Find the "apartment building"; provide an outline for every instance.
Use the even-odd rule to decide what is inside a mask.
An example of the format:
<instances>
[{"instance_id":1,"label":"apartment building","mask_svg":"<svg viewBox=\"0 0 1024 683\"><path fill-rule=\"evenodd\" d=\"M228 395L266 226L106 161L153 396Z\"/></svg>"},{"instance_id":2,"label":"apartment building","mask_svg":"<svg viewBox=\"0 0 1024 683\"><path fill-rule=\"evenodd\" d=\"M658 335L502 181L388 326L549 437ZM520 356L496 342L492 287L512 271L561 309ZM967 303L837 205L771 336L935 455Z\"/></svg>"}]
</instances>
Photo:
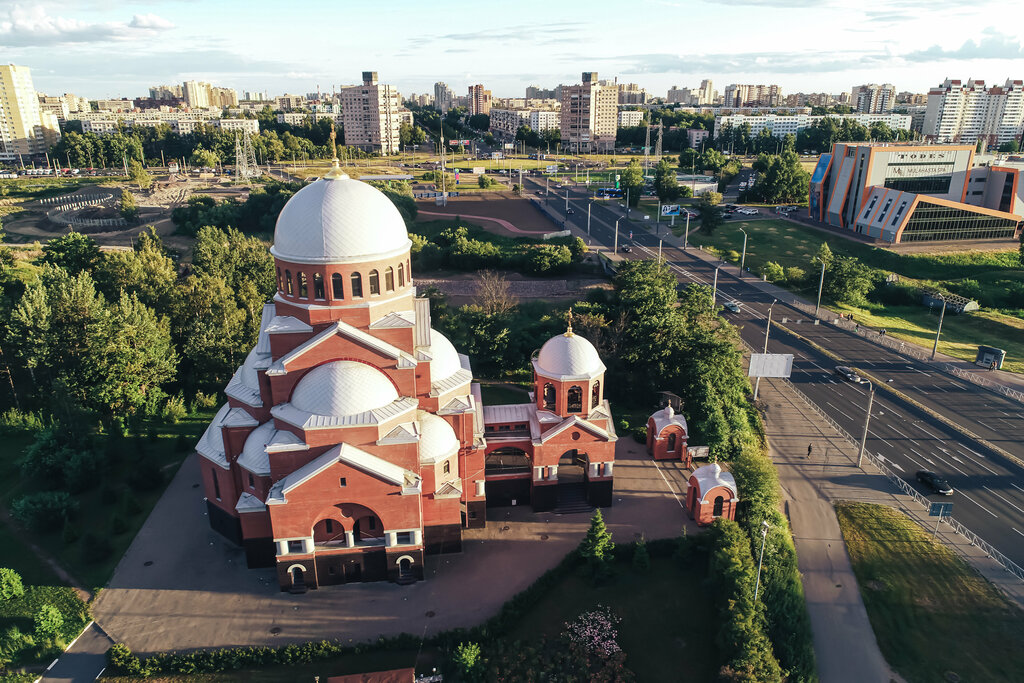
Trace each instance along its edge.
<instances>
[{"instance_id":1,"label":"apartment building","mask_svg":"<svg viewBox=\"0 0 1024 683\"><path fill-rule=\"evenodd\" d=\"M676 104L691 105L696 104L697 97L692 92L689 88L683 88L673 85L667 92L666 103L671 104Z\"/></svg>"},{"instance_id":2,"label":"apartment building","mask_svg":"<svg viewBox=\"0 0 1024 683\"><path fill-rule=\"evenodd\" d=\"M717 91L714 90L712 80L706 79L701 82L700 87L697 92L697 100L696 104L707 106L715 104L717 97Z\"/></svg>"},{"instance_id":3,"label":"apartment building","mask_svg":"<svg viewBox=\"0 0 1024 683\"><path fill-rule=\"evenodd\" d=\"M618 127L636 127L641 125L643 120L643 112L638 110L623 110L618 112Z\"/></svg>"},{"instance_id":4,"label":"apartment building","mask_svg":"<svg viewBox=\"0 0 1024 683\"><path fill-rule=\"evenodd\" d=\"M157 85L149 88L149 98L156 100L183 99L184 95L182 85Z\"/></svg>"},{"instance_id":5,"label":"apartment building","mask_svg":"<svg viewBox=\"0 0 1024 683\"><path fill-rule=\"evenodd\" d=\"M896 101L896 94L895 87L891 84L866 84L853 87L851 91L851 105L857 112L871 114L878 114L889 113Z\"/></svg>"},{"instance_id":6,"label":"apartment building","mask_svg":"<svg viewBox=\"0 0 1024 683\"><path fill-rule=\"evenodd\" d=\"M438 82L434 84L434 106L444 114L448 112L453 107L454 99L454 93L450 87L444 82Z\"/></svg>"},{"instance_id":7,"label":"apartment building","mask_svg":"<svg viewBox=\"0 0 1024 683\"><path fill-rule=\"evenodd\" d=\"M126 115L110 112L95 112L100 115L81 119L82 132L102 135L115 133L123 129L128 130L135 128L157 127L163 125L168 125L174 133L185 135L205 126L227 131L248 131L253 134L259 134L259 122L255 119L231 118L165 117L157 116L158 112L147 111Z\"/></svg>"},{"instance_id":8,"label":"apartment building","mask_svg":"<svg viewBox=\"0 0 1024 683\"><path fill-rule=\"evenodd\" d=\"M599 81L597 72L582 72L582 84L562 87L560 126L562 144L573 151L610 151L614 149L618 120L618 89L616 85Z\"/></svg>"},{"instance_id":9,"label":"apartment building","mask_svg":"<svg viewBox=\"0 0 1024 683\"><path fill-rule=\"evenodd\" d=\"M303 95L289 94L285 94L274 98L274 105L276 109L283 111L289 111L304 108L307 103L306 97Z\"/></svg>"},{"instance_id":10,"label":"apartment building","mask_svg":"<svg viewBox=\"0 0 1024 683\"><path fill-rule=\"evenodd\" d=\"M30 68L9 64L0 66L0 160L13 161L20 155L42 154L60 139L58 118L54 112L41 110L38 96L33 85Z\"/></svg>"},{"instance_id":11,"label":"apartment building","mask_svg":"<svg viewBox=\"0 0 1024 683\"><path fill-rule=\"evenodd\" d=\"M750 124L750 133L752 137L759 135L762 130L768 129L774 137L781 138L788 134L796 135L805 128L813 125L827 116L804 114L786 115L769 114L757 115L733 114L716 116L714 134L717 139L725 128L735 129L746 124ZM894 130L911 130L912 116L904 114L851 114L841 115L831 114L827 117L841 120L850 120L867 127L878 122L884 123Z\"/></svg>"},{"instance_id":12,"label":"apartment building","mask_svg":"<svg viewBox=\"0 0 1024 683\"><path fill-rule=\"evenodd\" d=\"M1020 140L1024 127L1024 81L1007 79L1003 85L988 87L984 81L971 79L966 81L946 79L942 85L929 92L923 127L926 138L935 142L973 144L980 140L995 147L1011 140Z\"/></svg>"},{"instance_id":13,"label":"apartment building","mask_svg":"<svg viewBox=\"0 0 1024 683\"><path fill-rule=\"evenodd\" d=\"M492 108L490 114L490 126L489 130L493 135L506 138L513 138L522 125L529 126L533 131L558 130L560 125L560 112L555 109L515 108Z\"/></svg>"},{"instance_id":14,"label":"apartment building","mask_svg":"<svg viewBox=\"0 0 1024 683\"><path fill-rule=\"evenodd\" d=\"M490 90L485 89L482 84L469 86L468 96L469 102L469 111L470 115L489 114L491 109L492 99L492 94Z\"/></svg>"},{"instance_id":15,"label":"apartment building","mask_svg":"<svg viewBox=\"0 0 1024 683\"><path fill-rule=\"evenodd\" d=\"M210 84L202 81L193 81L185 81L182 85L182 91L185 102L189 107L202 108L210 106Z\"/></svg>"},{"instance_id":16,"label":"apartment building","mask_svg":"<svg viewBox=\"0 0 1024 683\"><path fill-rule=\"evenodd\" d=\"M725 90L723 105L727 107L760 106L778 107L782 105L783 99L780 86L774 84L767 85L730 84Z\"/></svg>"},{"instance_id":17,"label":"apartment building","mask_svg":"<svg viewBox=\"0 0 1024 683\"><path fill-rule=\"evenodd\" d=\"M394 86L379 83L377 72L362 72L362 85L341 88L341 97L345 144L369 151L379 152L386 155L398 152L400 147L400 128L401 122L399 94Z\"/></svg>"},{"instance_id":18,"label":"apartment building","mask_svg":"<svg viewBox=\"0 0 1024 683\"><path fill-rule=\"evenodd\" d=\"M647 103L651 98L647 91L634 83L628 83L626 84L618 84L618 104L623 105L642 105Z\"/></svg>"}]
</instances>

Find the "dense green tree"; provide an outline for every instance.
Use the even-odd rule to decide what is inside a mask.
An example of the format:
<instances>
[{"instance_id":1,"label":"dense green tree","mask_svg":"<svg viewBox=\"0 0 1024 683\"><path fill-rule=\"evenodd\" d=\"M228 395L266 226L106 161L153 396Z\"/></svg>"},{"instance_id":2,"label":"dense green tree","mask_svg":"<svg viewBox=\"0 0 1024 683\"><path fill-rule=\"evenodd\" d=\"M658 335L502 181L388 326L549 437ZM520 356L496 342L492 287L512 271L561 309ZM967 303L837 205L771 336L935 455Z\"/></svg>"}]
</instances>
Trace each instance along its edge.
<instances>
[{"instance_id":1,"label":"dense green tree","mask_svg":"<svg viewBox=\"0 0 1024 683\"><path fill-rule=\"evenodd\" d=\"M168 311L177 277L177 268L172 259L167 255L160 237L151 229L140 234L132 251L108 251L93 271L97 287L106 297L108 301L115 302L119 300L122 292L133 294L143 303L162 315Z\"/></svg>"},{"instance_id":2,"label":"dense green tree","mask_svg":"<svg viewBox=\"0 0 1024 683\"><path fill-rule=\"evenodd\" d=\"M201 378L205 385L224 386L243 359L246 351L252 344L245 331L246 311L240 309L233 293L223 277L209 274L190 275L177 289L172 311L172 332L178 348L186 364L186 377Z\"/></svg>"},{"instance_id":3,"label":"dense green tree","mask_svg":"<svg viewBox=\"0 0 1024 683\"><path fill-rule=\"evenodd\" d=\"M655 169L654 189L661 202L666 203L676 200L680 195L680 189L676 178L677 172L675 167L666 159L660 160Z\"/></svg>"},{"instance_id":4,"label":"dense green tree","mask_svg":"<svg viewBox=\"0 0 1024 683\"><path fill-rule=\"evenodd\" d=\"M816 264L819 269L822 263L824 263L826 270L832 266L834 259L833 253L826 242L824 241L812 259L812 264Z\"/></svg>"},{"instance_id":5,"label":"dense green tree","mask_svg":"<svg viewBox=\"0 0 1024 683\"><path fill-rule=\"evenodd\" d=\"M579 554L593 566L602 565L612 562L615 545L603 519L600 509L596 509L592 517L591 523L586 535L582 540L578 548Z\"/></svg>"},{"instance_id":6,"label":"dense green tree","mask_svg":"<svg viewBox=\"0 0 1024 683\"><path fill-rule=\"evenodd\" d=\"M128 163L128 179L130 183L134 183L141 189L148 189L152 187L153 181L151 174L144 168L140 162L133 160Z\"/></svg>"},{"instance_id":7,"label":"dense green tree","mask_svg":"<svg viewBox=\"0 0 1024 683\"><path fill-rule=\"evenodd\" d=\"M1016 154L1020 149L1020 145L1018 140L1014 139L1003 143L999 146L998 151L1002 153Z\"/></svg>"},{"instance_id":8,"label":"dense green tree","mask_svg":"<svg viewBox=\"0 0 1024 683\"><path fill-rule=\"evenodd\" d=\"M784 281L786 278L784 269L778 263L771 261L766 261L760 268L760 273L765 280L772 282L777 282Z\"/></svg>"},{"instance_id":9,"label":"dense green tree","mask_svg":"<svg viewBox=\"0 0 1024 683\"><path fill-rule=\"evenodd\" d=\"M49 604L45 604L40 606L33 618L34 624L34 632L36 637L45 640L53 639L58 635L64 624L64 618L61 612L56 606Z\"/></svg>"},{"instance_id":10,"label":"dense green tree","mask_svg":"<svg viewBox=\"0 0 1024 683\"><path fill-rule=\"evenodd\" d=\"M529 271L536 274L555 273L568 268L572 261L572 255L568 247L563 245L545 244L533 248L528 251L526 263Z\"/></svg>"},{"instance_id":11,"label":"dense green tree","mask_svg":"<svg viewBox=\"0 0 1024 683\"><path fill-rule=\"evenodd\" d=\"M8 601L21 596L25 593L21 576L15 570L5 567L0 567L0 601Z\"/></svg>"},{"instance_id":12,"label":"dense green tree","mask_svg":"<svg viewBox=\"0 0 1024 683\"><path fill-rule=\"evenodd\" d=\"M66 235L49 240L42 250L42 255L39 260L40 265L51 265L61 268L73 276L85 271L91 271L101 258L101 254L99 246L92 238L84 234L72 231Z\"/></svg>"},{"instance_id":13,"label":"dense green tree","mask_svg":"<svg viewBox=\"0 0 1024 683\"><path fill-rule=\"evenodd\" d=\"M747 193L767 203L773 203L799 201L807 196L810 175L803 169L798 155L794 152L784 152L780 155L761 154L752 167L759 174L755 186Z\"/></svg>"},{"instance_id":14,"label":"dense green tree","mask_svg":"<svg viewBox=\"0 0 1024 683\"><path fill-rule=\"evenodd\" d=\"M119 211L122 217L128 221L134 221L139 212L135 196L130 191L123 190L119 202Z\"/></svg>"},{"instance_id":15,"label":"dense green tree","mask_svg":"<svg viewBox=\"0 0 1024 683\"><path fill-rule=\"evenodd\" d=\"M11 249L7 246L3 244L4 232L0 227L0 283L4 282L10 277L15 265L15 258Z\"/></svg>"},{"instance_id":16,"label":"dense green tree","mask_svg":"<svg viewBox=\"0 0 1024 683\"><path fill-rule=\"evenodd\" d=\"M708 234L711 234L724 223L723 211L720 205L713 201L714 197L708 197L706 192L697 205L697 209L701 222L701 229Z\"/></svg>"},{"instance_id":17,"label":"dense green tree","mask_svg":"<svg viewBox=\"0 0 1024 683\"><path fill-rule=\"evenodd\" d=\"M201 146L198 146L193 150L188 162L193 166L200 167L216 167L220 160L215 152L205 149Z\"/></svg>"},{"instance_id":18,"label":"dense green tree","mask_svg":"<svg viewBox=\"0 0 1024 683\"><path fill-rule=\"evenodd\" d=\"M624 195L628 192L629 205L635 207L638 205L645 180L644 181L643 170L640 163L637 159L632 159L625 169L620 172L620 187L623 191Z\"/></svg>"},{"instance_id":19,"label":"dense green tree","mask_svg":"<svg viewBox=\"0 0 1024 683\"><path fill-rule=\"evenodd\" d=\"M462 680L467 681L473 681L477 679L483 664L480 645L474 642L464 642L459 644L456 648L452 660L458 669Z\"/></svg>"},{"instance_id":20,"label":"dense green tree","mask_svg":"<svg viewBox=\"0 0 1024 683\"><path fill-rule=\"evenodd\" d=\"M489 129L490 117L486 114L476 114L469 117L467 122L470 127L479 131L485 131Z\"/></svg>"},{"instance_id":21,"label":"dense green tree","mask_svg":"<svg viewBox=\"0 0 1024 683\"><path fill-rule=\"evenodd\" d=\"M837 303L856 304L862 304L866 302L866 295L873 283L872 270L854 257L835 256L830 267L827 266L823 288L825 294Z\"/></svg>"}]
</instances>

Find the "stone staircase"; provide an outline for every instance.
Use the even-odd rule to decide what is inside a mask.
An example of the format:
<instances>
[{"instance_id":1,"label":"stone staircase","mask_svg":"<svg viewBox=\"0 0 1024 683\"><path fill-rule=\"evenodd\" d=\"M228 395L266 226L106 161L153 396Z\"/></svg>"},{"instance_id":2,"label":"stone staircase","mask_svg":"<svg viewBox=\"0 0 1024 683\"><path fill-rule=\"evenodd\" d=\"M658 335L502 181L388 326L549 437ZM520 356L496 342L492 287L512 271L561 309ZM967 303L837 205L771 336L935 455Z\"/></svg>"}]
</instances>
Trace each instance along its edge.
<instances>
[{"instance_id":1,"label":"stone staircase","mask_svg":"<svg viewBox=\"0 0 1024 683\"><path fill-rule=\"evenodd\" d=\"M560 484L558 487L558 499L557 504L553 511L556 514L565 514L592 513L595 508L586 501L585 485L582 482L577 484Z\"/></svg>"}]
</instances>

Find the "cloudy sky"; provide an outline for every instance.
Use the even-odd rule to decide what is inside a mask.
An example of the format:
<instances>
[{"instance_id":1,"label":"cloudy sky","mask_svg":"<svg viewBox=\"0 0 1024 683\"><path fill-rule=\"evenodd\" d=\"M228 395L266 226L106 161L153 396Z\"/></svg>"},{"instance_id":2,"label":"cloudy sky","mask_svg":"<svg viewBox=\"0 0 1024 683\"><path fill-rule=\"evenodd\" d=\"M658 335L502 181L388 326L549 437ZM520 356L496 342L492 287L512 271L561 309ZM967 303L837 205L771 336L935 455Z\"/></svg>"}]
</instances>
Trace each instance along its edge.
<instances>
[{"instance_id":1,"label":"cloudy sky","mask_svg":"<svg viewBox=\"0 0 1024 683\"><path fill-rule=\"evenodd\" d=\"M0 47L6 61L31 67L36 89L51 94L71 92L92 98L146 95L148 86L197 79L242 90L302 93L358 82L361 70L378 70L381 81L397 85L402 93L431 92L434 81L443 80L462 94L471 83L483 83L498 96L522 96L525 86L578 82L582 70L640 85L661 96L669 86L694 87L709 77L720 91L729 83L779 83L785 92L840 92L865 82L892 82L899 90L924 92L947 77L995 82L1024 77L1024 1L1011 0L557 0L502 2L302 0L139 0L131 3L112 0L0 0Z\"/></svg>"}]
</instances>

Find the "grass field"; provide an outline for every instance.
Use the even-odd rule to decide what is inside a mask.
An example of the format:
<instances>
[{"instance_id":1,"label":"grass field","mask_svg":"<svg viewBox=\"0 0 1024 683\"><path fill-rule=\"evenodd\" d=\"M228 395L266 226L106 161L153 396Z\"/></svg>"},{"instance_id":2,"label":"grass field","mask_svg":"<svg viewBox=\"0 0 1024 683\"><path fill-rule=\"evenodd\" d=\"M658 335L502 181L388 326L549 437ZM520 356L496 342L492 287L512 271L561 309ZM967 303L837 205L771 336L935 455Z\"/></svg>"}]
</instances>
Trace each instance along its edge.
<instances>
[{"instance_id":1,"label":"grass field","mask_svg":"<svg viewBox=\"0 0 1024 683\"><path fill-rule=\"evenodd\" d=\"M715 621L711 593L704 588L704 563L698 562L688 569L682 569L671 559L653 558L649 573L638 573L625 563L618 564L619 577L610 584L596 587L584 573L569 576L553 588L549 597L528 614L506 639L510 641L530 639L540 635L556 638L564 629L564 624L597 604L609 606L622 620L619 626L619 642L627 656L626 666L637 674L637 681L714 680L717 669L717 649L714 643ZM619 543L626 543L628 539L615 539ZM684 669L685 677L679 678Z\"/></svg>"},{"instance_id":2,"label":"grass field","mask_svg":"<svg viewBox=\"0 0 1024 683\"><path fill-rule=\"evenodd\" d=\"M710 236L702 232L691 234L691 243L736 253L727 259L738 263L743 244L742 228L747 231L746 265L755 274L766 261L775 261L785 268L793 266L803 269L808 275L808 282L800 286L788 286L793 291L813 298L817 288L811 259L826 240L834 254L855 257L871 267L898 274L903 281L916 281L926 285L938 282L971 279L987 285L1024 278L1024 269L1014 252L967 252L939 255L901 254L828 235L822 232L778 219L762 219L727 223ZM961 315L946 315L939 351L958 358L973 360L979 344L995 346L1007 350L1006 370L1024 373L1024 320L988 309ZM873 305L866 307L835 305L836 310L853 315L860 324L886 329L888 335L931 349L939 316L922 306L889 306Z\"/></svg>"},{"instance_id":3,"label":"grass field","mask_svg":"<svg viewBox=\"0 0 1024 683\"><path fill-rule=\"evenodd\" d=\"M1024 612L1012 605L992 586L943 545L933 541L925 530L895 509L863 503L845 503L837 506L839 521L874 633L886 661L910 683L942 681L1021 681L1024 668L1024 649L1020 646L1024 623Z\"/></svg>"},{"instance_id":4,"label":"grass field","mask_svg":"<svg viewBox=\"0 0 1024 683\"><path fill-rule=\"evenodd\" d=\"M481 394L485 405L497 405L526 403L530 400L525 388L515 385L504 383L481 383Z\"/></svg>"}]
</instances>

